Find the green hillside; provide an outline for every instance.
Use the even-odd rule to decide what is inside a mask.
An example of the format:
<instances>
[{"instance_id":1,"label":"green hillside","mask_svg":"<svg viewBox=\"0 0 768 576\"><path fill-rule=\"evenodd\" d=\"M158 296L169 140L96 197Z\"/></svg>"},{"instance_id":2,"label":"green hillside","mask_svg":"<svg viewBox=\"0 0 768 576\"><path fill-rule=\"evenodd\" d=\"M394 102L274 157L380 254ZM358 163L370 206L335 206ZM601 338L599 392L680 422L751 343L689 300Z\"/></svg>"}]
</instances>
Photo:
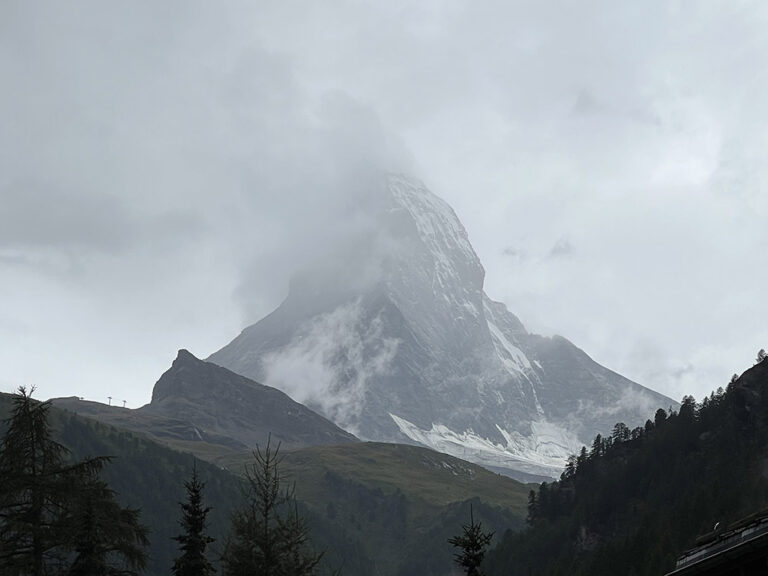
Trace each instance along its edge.
<instances>
[{"instance_id":1,"label":"green hillside","mask_svg":"<svg viewBox=\"0 0 768 576\"><path fill-rule=\"evenodd\" d=\"M470 502L478 519L500 533L507 528L522 527L528 487L458 459L413 446L361 443L338 446L313 447L284 453L283 471L294 483L316 547L325 550L324 569L328 574L337 568L348 575L444 575L450 570L452 551L446 542L468 519ZM58 440L71 450L73 458L101 455L115 456L103 476L118 493L122 504L142 508L142 522L150 527L151 556L147 572L149 576L167 575L177 550L171 538L178 533L179 502L184 499L183 481L190 476L194 455L165 447L143 436L52 407L51 423ZM209 516L211 533L217 540L214 551L222 544L227 532L230 513L240 501L240 475L251 453L212 452L210 444L201 443L200 459L213 459L215 463L198 461L198 473L206 485L205 494L208 505L214 507ZM0 418L9 412L11 395L0 394Z\"/></svg>"},{"instance_id":2,"label":"green hillside","mask_svg":"<svg viewBox=\"0 0 768 576\"><path fill-rule=\"evenodd\" d=\"M465 461L416 446L375 443L362 443L337 446L314 447L284 453L284 468L297 487L297 496L335 529L344 528L361 540L364 549L374 561L376 574L420 575L445 574L451 564L452 549L445 543L469 518L469 502L472 502L475 515L486 526L501 532L522 527L529 487ZM248 457L242 455L218 461L233 470L240 469Z\"/></svg>"}]
</instances>

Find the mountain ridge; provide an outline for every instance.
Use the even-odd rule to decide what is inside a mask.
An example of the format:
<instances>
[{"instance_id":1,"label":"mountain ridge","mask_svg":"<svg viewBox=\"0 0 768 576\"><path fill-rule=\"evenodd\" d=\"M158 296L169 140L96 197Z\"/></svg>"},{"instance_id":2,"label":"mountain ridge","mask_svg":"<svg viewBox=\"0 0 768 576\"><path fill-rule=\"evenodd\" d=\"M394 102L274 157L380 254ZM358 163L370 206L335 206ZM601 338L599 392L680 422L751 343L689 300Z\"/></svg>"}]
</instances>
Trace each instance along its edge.
<instances>
[{"instance_id":1,"label":"mountain ridge","mask_svg":"<svg viewBox=\"0 0 768 576\"><path fill-rule=\"evenodd\" d=\"M147 436L182 449L190 449L195 443L208 446L210 450L247 450L265 444L270 437L290 449L319 444L342 444L359 440L315 412L296 402L283 392L261 384L217 365L200 360L183 348L178 353L171 367L160 377L153 389L151 403L134 410L79 400L73 397L52 399L55 405Z\"/></svg>"}]
</instances>

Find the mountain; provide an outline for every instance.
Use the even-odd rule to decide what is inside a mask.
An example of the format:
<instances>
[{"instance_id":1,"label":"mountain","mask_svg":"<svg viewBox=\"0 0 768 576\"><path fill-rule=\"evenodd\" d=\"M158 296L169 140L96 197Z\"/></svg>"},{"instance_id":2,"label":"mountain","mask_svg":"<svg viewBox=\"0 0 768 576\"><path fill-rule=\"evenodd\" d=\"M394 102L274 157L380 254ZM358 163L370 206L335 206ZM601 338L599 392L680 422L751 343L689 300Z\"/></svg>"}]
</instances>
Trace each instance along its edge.
<instances>
[{"instance_id":1,"label":"mountain","mask_svg":"<svg viewBox=\"0 0 768 576\"><path fill-rule=\"evenodd\" d=\"M287 449L322 444L339 444L359 441L355 437L306 407L294 401L281 391L258 383L219 366L200 360L185 350L180 350L170 369L163 374L154 386L151 403L134 410L68 398L54 399L54 405L126 429L142 433L169 446L202 454L249 450L259 444L264 445L271 434L273 442L279 442Z\"/></svg>"},{"instance_id":2,"label":"mountain","mask_svg":"<svg viewBox=\"0 0 768 576\"><path fill-rule=\"evenodd\" d=\"M361 191L357 220L368 224L358 236L313 269L300 271L292 280L286 299L274 312L247 328L229 344L209 357L209 361L284 391L360 438L379 441L416 443L497 469L535 475L557 476L567 458L598 432L609 431L617 420L632 425L642 422L660 406L667 407L676 403L597 364L589 356L563 337L544 337L529 333L515 315L483 293L484 270L470 243L466 231L450 207L418 181L389 174Z\"/></svg>"},{"instance_id":3,"label":"mountain","mask_svg":"<svg viewBox=\"0 0 768 576\"><path fill-rule=\"evenodd\" d=\"M675 559L696 545L704 543L741 542L744 549L752 544L739 541L740 534L733 531L741 519L766 509L768 497L768 361L761 361L728 385L697 403L691 396L684 398L678 412L658 411L653 421L633 431L617 426L609 437L595 438L591 449L572 460L559 481L541 486L529 505L529 529L521 533L507 533L488 557L485 570L489 576L512 574L559 574L598 576L620 574L656 576L675 570ZM708 570L689 565L690 573L729 574L734 570Z\"/></svg>"}]
</instances>

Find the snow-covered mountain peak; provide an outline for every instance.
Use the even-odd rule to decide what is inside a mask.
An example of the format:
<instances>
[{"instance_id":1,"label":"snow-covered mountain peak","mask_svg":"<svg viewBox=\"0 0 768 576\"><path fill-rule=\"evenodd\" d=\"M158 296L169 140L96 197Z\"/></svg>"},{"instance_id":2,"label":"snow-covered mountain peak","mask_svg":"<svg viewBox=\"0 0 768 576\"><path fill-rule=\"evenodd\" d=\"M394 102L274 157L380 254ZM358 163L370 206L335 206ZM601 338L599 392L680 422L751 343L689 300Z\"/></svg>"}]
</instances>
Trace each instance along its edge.
<instances>
[{"instance_id":1,"label":"snow-covered mountain peak","mask_svg":"<svg viewBox=\"0 0 768 576\"><path fill-rule=\"evenodd\" d=\"M428 190L422 182L399 175L389 175L386 180L388 189L397 204L408 211L415 224L420 238L439 262L447 268L451 267L459 256L482 270L482 266L470 243L466 230L451 207L443 200Z\"/></svg>"},{"instance_id":2,"label":"snow-covered mountain peak","mask_svg":"<svg viewBox=\"0 0 768 576\"><path fill-rule=\"evenodd\" d=\"M284 391L363 439L417 443L496 468L556 477L567 456L598 434L608 434L618 420L632 426L644 422L657 407L666 407L674 402L600 366L565 338L546 338L529 333L505 305L491 300L483 293L484 270L462 225L452 208L415 179L389 174L361 192L363 221L370 224L358 238L315 269L297 275L288 298L271 314L245 330L234 341L210 357L211 361Z\"/></svg>"}]
</instances>

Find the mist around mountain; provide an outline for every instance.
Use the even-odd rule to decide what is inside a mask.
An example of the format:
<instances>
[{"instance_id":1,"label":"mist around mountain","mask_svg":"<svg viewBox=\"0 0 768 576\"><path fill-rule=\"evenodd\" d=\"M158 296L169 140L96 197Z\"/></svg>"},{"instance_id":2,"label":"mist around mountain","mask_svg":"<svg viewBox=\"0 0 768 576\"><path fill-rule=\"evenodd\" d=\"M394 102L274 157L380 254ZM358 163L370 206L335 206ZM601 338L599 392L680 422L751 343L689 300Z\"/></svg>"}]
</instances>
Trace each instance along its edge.
<instances>
[{"instance_id":1,"label":"mist around mountain","mask_svg":"<svg viewBox=\"0 0 768 576\"><path fill-rule=\"evenodd\" d=\"M678 411L668 414L660 410L644 426L632 429L617 424L611 435L597 437L587 448L573 456L559 481L541 485L529 498L528 530L519 533L507 532L486 560L488 575L542 574L658 576L674 569L676 558L696 544L697 537L718 530L723 533L731 523L768 507L768 361L763 360L731 382L724 391L722 387L697 403L692 397L685 397Z\"/></svg>"},{"instance_id":2,"label":"mist around mountain","mask_svg":"<svg viewBox=\"0 0 768 576\"><path fill-rule=\"evenodd\" d=\"M375 441L416 443L522 477L558 476L567 457L597 433L605 433L619 420L634 426L659 407L677 406L675 402L601 366L565 338L533 335L505 305L492 300L483 292L484 270L453 210L420 182L403 176L385 175L378 181L360 183L363 189L355 215L359 230L357 237L311 269L299 271L292 280L286 300L273 312L244 331L207 360L282 390L360 438Z\"/></svg>"},{"instance_id":3,"label":"mist around mountain","mask_svg":"<svg viewBox=\"0 0 768 576\"><path fill-rule=\"evenodd\" d=\"M152 528L150 575L167 573L164 568L173 557L174 517L194 458L213 464L200 470L217 485L208 502L214 509L211 534L221 543L227 534L229 513L239 502L240 478L257 445L280 445L286 477L296 484L299 503L310 524L314 543L327 552L325 559L327 573L342 566L342 573L393 576L443 575L451 568L451 552L444 542L465 519L470 503L486 524L500 530L523 527L527 486L471 463L423 447L362 442L313 411L291 400L285 393L199 359L182 349L170 368L157 380L150 404L134 410L70 398L53 399L55 417L63 440L75 453L117 455L116 464L109 478L130 505L147 509L146 523Z\"/></svg>"}]
</instances>

